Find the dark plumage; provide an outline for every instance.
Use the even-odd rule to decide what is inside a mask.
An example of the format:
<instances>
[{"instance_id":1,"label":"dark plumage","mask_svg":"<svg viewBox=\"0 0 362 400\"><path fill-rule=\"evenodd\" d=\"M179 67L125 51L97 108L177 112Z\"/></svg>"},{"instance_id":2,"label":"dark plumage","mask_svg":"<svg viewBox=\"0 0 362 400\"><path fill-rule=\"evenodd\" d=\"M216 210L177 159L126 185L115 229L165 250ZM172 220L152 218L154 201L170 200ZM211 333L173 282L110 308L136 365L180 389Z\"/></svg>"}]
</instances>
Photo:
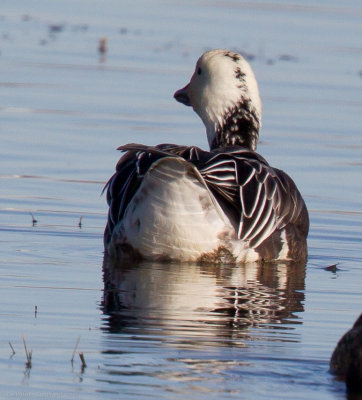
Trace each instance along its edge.
<instances>
[{"instance_id":1,"label":"dark plumage","mask_svg":"<svg viewBox=\"0 0 362 400\"><path fill-rule=\"evenodd\" d=\"M347 390L351 392L362 392L362 313L354 324L352 328L347 332L343 336L339 341L332 355L330 362L330 366L331 372L335 374L346 382Z\"/></svg>"},{"instance_id":2,"label":"dark plumage","mask_svg":"<svg viewBox=\"0 0 362 400\"><path fill-rule=\"evenodd\" d=\"M234 146L240 146L245 148L254 150L256 149L259 136L259 125L258 118L255 114L255 112L250 106L250 102L246 101L236 105L225 113L224 118L223 125L218 127L215 132L215 137L211 145L211 149L215 149L229 145Z\"/></svg>"}]
</instances>

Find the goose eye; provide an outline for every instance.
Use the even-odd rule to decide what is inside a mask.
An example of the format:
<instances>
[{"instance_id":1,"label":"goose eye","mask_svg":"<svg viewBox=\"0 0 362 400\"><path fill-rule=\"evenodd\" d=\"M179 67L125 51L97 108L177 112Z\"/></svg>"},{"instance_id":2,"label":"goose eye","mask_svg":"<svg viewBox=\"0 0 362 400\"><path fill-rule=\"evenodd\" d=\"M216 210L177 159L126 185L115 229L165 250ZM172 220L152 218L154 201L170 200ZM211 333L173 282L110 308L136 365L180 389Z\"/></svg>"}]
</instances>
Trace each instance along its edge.
<instances>
[{"instance_id":1,"label":"goose eye","mask_svg":"<svg viewBox=\"0 0 362 400\"><path fill-rule=\"evenodd\" d=\"M197 71L197 74L200 75L201 75L202 71L200 67L199 67Z\"/></svg>"}]
</instances>

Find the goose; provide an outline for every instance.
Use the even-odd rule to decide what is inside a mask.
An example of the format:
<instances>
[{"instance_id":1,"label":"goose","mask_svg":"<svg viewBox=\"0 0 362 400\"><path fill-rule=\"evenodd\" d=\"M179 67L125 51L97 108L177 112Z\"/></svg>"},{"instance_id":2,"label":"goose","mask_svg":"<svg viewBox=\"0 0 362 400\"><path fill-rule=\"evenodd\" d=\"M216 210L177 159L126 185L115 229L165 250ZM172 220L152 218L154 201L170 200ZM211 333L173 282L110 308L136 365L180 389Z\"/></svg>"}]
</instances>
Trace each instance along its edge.
<instances>
[{"instance_id":1,"label":"goose","mask_svg":"<svg viewBox=\"0 0 362 400\"><path fill-rule=\"evenodd\" d=\"M354 393L362 393L362 314L359 315L353 326L353 327L342 336L332 354L330 361L330 371L339 378L345 380L347 391Z\"/></svg>"},{"instance_id":2,"label":"goose","mask_svg":"<svg viewBox=\"0 0 362 400\"><path fill-rule=\"evenodd\" d=\"M236 263L304 260L307 255L307 237L309 226L308 212L304 201L293 180L284 172L270 166L264 158L255 151L258 142L262 108L256 79L250 65L240 54L227 50L218 49L205 52L198 60L190 82L174 94L174 99L187 106L191 106L204 123L210 150L206 151L194 146L163 144L153 146L131 143L118 147L123 154L105 188L109 208L107 224L104 233L104 245L106 253L121 260L137 261L143 260L206 263Z\"/></svg>"}]
</instances>

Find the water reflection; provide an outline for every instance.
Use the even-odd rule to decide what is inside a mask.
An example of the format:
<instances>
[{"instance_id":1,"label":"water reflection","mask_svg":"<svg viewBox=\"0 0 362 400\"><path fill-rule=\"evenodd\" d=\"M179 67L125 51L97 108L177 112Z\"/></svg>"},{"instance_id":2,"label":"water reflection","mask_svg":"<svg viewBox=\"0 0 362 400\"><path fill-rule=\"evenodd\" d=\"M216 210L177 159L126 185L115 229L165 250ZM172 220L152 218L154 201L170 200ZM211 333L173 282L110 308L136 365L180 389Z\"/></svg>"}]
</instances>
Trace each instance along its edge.
<instances>
[{"instance_id":1,"label":"water reflection","mask_svg":"<svg viewBox=\"0 0 362 400\"><path fill-rule=\"evenodd\" d=\"M303 311L305 276L305 263L279 263L263 265L255 263L237 266L225 266L186 264L188 265L149 263L141 263L137 265L121 265L105 256L103 265L104 279L104 295L102 307L106 317L104 328L108 333L142 333L142 335L153 335L172 336L184 344L195 345L195 338L202 336L204 345L211 341L213 345L232 345L236 339L243 341L256 332L251 333L251 327L268 328L269 340L291 340L289 335L283 335L282 330L294 323L299 323L299 319L294 313ZM271 334L277 329L280 334Z\"/></svg>"}]
</instances>

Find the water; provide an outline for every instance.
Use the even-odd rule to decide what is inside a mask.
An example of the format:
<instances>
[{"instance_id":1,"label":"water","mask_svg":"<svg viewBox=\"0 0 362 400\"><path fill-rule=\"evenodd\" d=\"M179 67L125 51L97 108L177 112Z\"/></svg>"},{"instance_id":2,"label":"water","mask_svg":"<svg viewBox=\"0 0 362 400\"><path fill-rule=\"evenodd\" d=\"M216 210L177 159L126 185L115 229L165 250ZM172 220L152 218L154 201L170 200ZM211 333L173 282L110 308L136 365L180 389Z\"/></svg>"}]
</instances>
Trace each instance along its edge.
<instances>
[{"instance_id":1,"label":"water","mask_svg":"<svg viewBox=\"0 0 362 400\"><path fill-rule=\"evenodd\" d=\"M159 398L170 399L291 399L346 399L344 385L328 373L329 358L339 337L350 327L361 311L362 218L361 137L362 3L320 0L312 5L298 1L273 2L201 1L167 2L89 1L3 1L0 13L0 122L0 240L2 257L0 263L0 340L1 398L128 399ZM193 265L144 264L120 270L109 264L106 289L103 280L103 233L107 210L102 190L119 157L116 147L129 141L150 144L169 142L207 147L203 126L194 113L171 99L174 91L187 83L199 55L206 49L219 47L240 50L249 56L259 83L264 109L259 151L273 165L285 170L293 177L305 198L311 214L308 265L245 266L216 268ZM103 60L96 51L100 37L107 37L109 50ZM22 334L32 352L32 367L27 369ZM83 368L77 352L83 352L87 366ZM72 364L70 360L79 336L80 341Z\"/></svg>"}]
</instances>

